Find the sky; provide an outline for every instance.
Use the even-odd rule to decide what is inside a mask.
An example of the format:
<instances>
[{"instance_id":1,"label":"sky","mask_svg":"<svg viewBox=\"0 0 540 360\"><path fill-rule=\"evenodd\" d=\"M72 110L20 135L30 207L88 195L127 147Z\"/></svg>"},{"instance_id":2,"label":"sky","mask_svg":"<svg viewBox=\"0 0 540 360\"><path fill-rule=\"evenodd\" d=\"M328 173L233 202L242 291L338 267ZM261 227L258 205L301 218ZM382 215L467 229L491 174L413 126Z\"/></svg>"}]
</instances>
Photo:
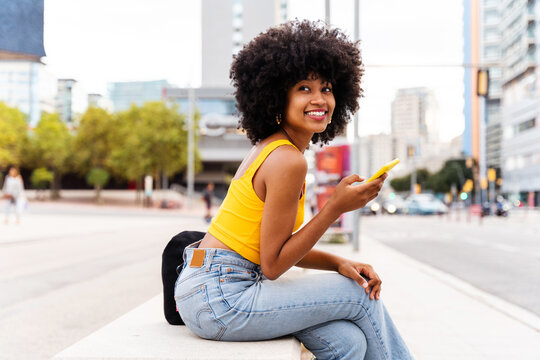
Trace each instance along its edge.
<instances>
[{"instance_id":1,"label":"sky","mask_svg":"<svg viewBox=\"0 0 540 360\"><path fill-rule=\"evenodd\" d=\"M201 81L201 0L45 0L44 39L47 56L42 60L57 78L75 78L85 92L107 95L107 82L165 79L176 86L199 86ZM464 126L463 108L462 27L462 2L457 0L360 0L360 44L365 70L363 81L364 97L360 102L360 135L390 132L391 103L398 89L423 86L433 89L438 103L441 139L446 141L462 133ZM331 0L331 25L340 28L352 37L354 33L354 0ZM289 0L288 17L313 20L324 19L324 0Z\"/></svg>"}]
</instances>

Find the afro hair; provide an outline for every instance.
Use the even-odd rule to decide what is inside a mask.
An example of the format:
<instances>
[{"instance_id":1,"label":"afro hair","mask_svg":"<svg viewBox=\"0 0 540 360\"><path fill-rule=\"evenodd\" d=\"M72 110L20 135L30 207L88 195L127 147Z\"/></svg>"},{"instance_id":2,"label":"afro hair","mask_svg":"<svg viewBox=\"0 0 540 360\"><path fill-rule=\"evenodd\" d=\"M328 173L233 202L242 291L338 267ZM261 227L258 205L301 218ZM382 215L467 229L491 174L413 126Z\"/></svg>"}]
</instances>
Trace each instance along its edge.
<instances>
[{"instance_id":1,"label":"afro hair","mask_svg":"<svg viewBox=\"0 0 540 360\"><path fill-rule=\"evenodd\" d=\"M323 133L315 133L311 139L313 143L327 143L343 131L352 114L358 110L358 100L362 95L360 84L363 68L357 42L350 41L346 35L338 29L327 29L323 22L300 21L296 20L272 28L257 36L236 55L231 66L230 75L234 87L238 110L240 114L239 128L243 129L253 144L258 142L276 132L280 127L276 122L276 115L285 113L288 90L298 82L307 79L310 74L316 74L332 84L336 104L331 121Z\"/></svg>"}]
</instances>

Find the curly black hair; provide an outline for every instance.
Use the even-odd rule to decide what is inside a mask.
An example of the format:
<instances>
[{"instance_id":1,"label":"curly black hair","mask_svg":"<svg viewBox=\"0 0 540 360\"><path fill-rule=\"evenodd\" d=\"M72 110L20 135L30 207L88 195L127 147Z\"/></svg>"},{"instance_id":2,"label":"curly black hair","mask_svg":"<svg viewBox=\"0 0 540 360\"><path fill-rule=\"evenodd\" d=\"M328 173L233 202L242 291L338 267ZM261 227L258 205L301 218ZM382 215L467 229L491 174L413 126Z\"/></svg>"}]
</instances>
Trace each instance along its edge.
<instances>
[{"instance_id":1,"label":"curly black hair","mask_svg":"<svg viewBox=\"0 0 540 360\"><path fill-rule=\"evenodd\" d=\"M319 142L327 143L343 131L352 114L358 109L358 100L362 93L360 82L363 71L358 42L352 42L340 29L327 29L322 21L312 22L307 20L301 21L295 20L272 28L257 36L236 55L231 66L230 77L235 88L235 95L240 116L239 128L245 130L249 139L255 144L277 131L276 115L285 113L288 90L298 82L307 79L310 74L316 74L332 84L336 104L331 121L324 132L314 134L311 140L314 144Z\"/></svg>"}]
</instances>

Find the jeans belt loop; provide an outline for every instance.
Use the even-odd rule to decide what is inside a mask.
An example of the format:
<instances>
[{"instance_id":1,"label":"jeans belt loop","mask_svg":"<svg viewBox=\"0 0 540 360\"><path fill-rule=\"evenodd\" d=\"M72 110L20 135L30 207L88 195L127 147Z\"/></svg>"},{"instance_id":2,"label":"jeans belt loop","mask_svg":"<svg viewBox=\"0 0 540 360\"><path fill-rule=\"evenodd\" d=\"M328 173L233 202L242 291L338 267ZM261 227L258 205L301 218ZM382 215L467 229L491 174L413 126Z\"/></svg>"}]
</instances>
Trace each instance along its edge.
<instances>
[{"instance_id":1,"label":"jeans belt loop","mask_svg":"<svg viewBox=\"0 0 540 360\"><path fill-rule=\"evenodd\" d=\"M206 262L206 271L208 272L210 271L210 267L214 256L216 251L216 249L212 248L213 249L209 249Z\"/></svg>"}]
</instances>

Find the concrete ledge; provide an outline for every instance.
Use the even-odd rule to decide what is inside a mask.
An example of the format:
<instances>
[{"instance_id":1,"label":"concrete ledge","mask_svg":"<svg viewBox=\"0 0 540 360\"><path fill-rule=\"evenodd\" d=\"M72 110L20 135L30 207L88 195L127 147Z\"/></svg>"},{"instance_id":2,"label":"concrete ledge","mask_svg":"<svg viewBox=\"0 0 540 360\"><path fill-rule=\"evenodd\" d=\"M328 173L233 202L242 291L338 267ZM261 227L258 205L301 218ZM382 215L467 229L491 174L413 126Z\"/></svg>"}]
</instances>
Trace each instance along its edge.
<instances>
[{"instance_id":1,"label":"concrete ledge","mask_svg":"<svg viewBox=\"0 0 540 360\"><path fill-rule=\"evenodd\" d=\"M301 352L300 343L293 337L288 337L275 340L256 342L223 342L204 340L191 333L185 326L172 326L165 322L162 310L162 295L159 295L66 349L55 356L56 360L64 359L68 360L81 359L162 359L249 360L271 360L300 360Z\"/></svg>"}]
</instances>

